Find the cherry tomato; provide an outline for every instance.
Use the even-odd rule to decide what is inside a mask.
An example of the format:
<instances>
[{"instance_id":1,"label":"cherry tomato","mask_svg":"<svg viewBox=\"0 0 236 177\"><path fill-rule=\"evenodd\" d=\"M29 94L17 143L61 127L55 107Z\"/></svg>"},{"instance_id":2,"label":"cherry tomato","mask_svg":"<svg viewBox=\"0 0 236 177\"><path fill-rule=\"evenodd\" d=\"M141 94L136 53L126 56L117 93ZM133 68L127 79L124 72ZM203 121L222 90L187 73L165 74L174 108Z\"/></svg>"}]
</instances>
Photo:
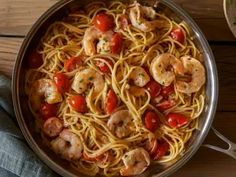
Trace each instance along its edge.
<instances>
[{"instance_id":1,"label":"cherry tomato","mask_svg":"<svg viewBox=\"0 0 236 177\"><path fill-rule=\"evenodd\" d=\"M151 80L146 86L147 90L149 91L152 98L154 98L158 96L160 94L161 90L161 85L155 81L153 80Z\"/></svg>"},{"instance_id":2,"label":"cherry tomato","mask_svg":"<svg viewBox=\"0 0 236 177\"><path fill-rule=\"evenodd\" d=\"M146 113L145 118L145 124L147 129L153 132L155 132L159 125L159 117L155 112L151 111L150 111Z\"/></svg>"},{"instance_id":3,"label":"cherry tomato","mask_svg":"<svg viewBox=\"0 0 236 177\"><path fill-rule=\"evenodd\" d=\"M170 35L171 35L172 38L182 44L184 44L185 40L185 33L182 28L177 28L173 30Z\"/></svg>"},{"instance_id":4,"label":"cherry tomato","mask_svg":"<svg viewBox=\"0 0 236 177\"><path fill-rule=\"evenodd\" d=\"M169 86L163 87L161 91L161 94L166 100L169 96L170 95L173 93L174 93L174 85L172 84Z\"/></svg>"},{"instance_id":5,"label":"cherry tomato","mask_svg":"<svg viewBox=\"0 0 236 177\"><path fill-rule=\"evenodd\" d=\"M68 77L66 77L68 76L62 73L56 73L54 77L54 80L56 84L58 92L62 93L60 94L64 94L64 93L69 91L70 86L70 82Z\"/></svg>"},{"instance_id":6,"label":"cherry tomato","mask_svg":"<svg viewBox=\"0 0 236 177\"><path fill-rule=\"evenodd\" d=\"M164 111L171 108L172 107L176 105L176 102L173 100L166 100L162 102L157 105L157 109L161 111Z\"/></svg>"},{"instance_id":7,"label":"cherry tomato","mask_svg":"<svg viewBox=\"0 0 236 177\"><path fill-rule=\"evenodd\" d=\"M28 67L34 69L38 68L43 64L43 60L41 54L37 53L39 52L34 51L29 55L28 60Z\"/></svg>"},{"instance_id":8,"label":"cherry tomato","mask_svg":"<svg viewBox=\"0 0 236 177\"><path fill-rule=\"evenodd\" d=\"M163 141L159 141L155 152L154 151L151 155L153 159L153 160L157 160L164 156L168 152L169 148L169 145L166 141L162 140Z\"/></svg>"},{"instance_id":9,"label":"cherry tomato","mask_svg":"<svg viewBox=\"0 0 236 177\"><path fill-rule=\"evenodd\" d=\"M112 38L111 43L112 49L112 53L115 54L119 53L122 47L122 40L123 42L122 35L119 33L115 33Z\"/></svg>"},{"instance_id":10,"label":"cherry tomato","mask_svg":"<svg viewBox=\"0 0 236 177\"><path fill-rule=\"evenodd\" d=\"M94 19L94 22L93 22L96 28L98 28L100 31L105 32L113 28L114 25L112 16L109 15L105 13L100 13L96 15Z\"/></svg>"},{"instance_id":11,"label":"cherry tomato","mask_svg":"<svg viewBox=\"0 0 236 177\"><path fill-rule=\"evenodd\" d=\"M129 21L127 16L126 15L122 15L121 17L120 15L119 21L121 25L121 27L122 29L128 26L129 25Z\"/></svg>"},{"instance_id":12,"label":"cherry tomato","mask_svg":"<svg viewBox=\"0 0 236 177\"><path fill-rule=\"evenodd\" d=\"M187 124L188 123L188 119L185 115L177 113L169 113L167 116L167 121L170 126L174 128L178 128L182 126Z\"/></svg>"},{"instance_id":13,"label":"cherry tomato","mask_svg":"<svg viewBox=\"0 0 236 177\"><path fill-rule=\"evenodd\" d=\"M56 104L51 104L45 103L41 105L40 112L44 120L47 120L48 118L56 116L57 112L57 108Z\"/></svg>"},{"instance_id":14,"label":"cherry tomato","mask_svg":"<svg viewBox=\"0 0 236 177\"><path fill-rule=\"evenodd\" d=\"M118 104L118 100L117 96L113 90L111 89L110 89L107 96L106 103L105 111L109 114L110 114L117 108Z\"/></svg>"},{"instance_id":15,"label":"cherry tomato","mask_svg":"<svg viewBox=\"0 0 236 177\"><path fill-rule=\"evenodd\" d=\"M82 65L82 61L80 57L73 57L69 59L64 62L64 67L67 72L70 72L76 69L77 67Z\"/></svg>"},{"instance_id":16,"label":"cherry tomato","mask_svg":"<svg viewBox=\"0 0 236 177\"><path fill-rule=\"evenodd\" d=\"M102 72L106 73L110 73L111 72L108 66L105 62L99 61L97 61L96 64L100 69ZM113 65L112 61L108 59L103 59L107 62L113 67Z\"/></svg>"},{"instance_id":17,"label":"cherry tomato","mask_svg":"<svg viewBox=\"0 0 236 177\"><path fill-rule=\"evenodd\" d=\"M69 104L78 112L83 113L87 112L87 104L84 96L80 95L74 95L70 97L69 100Z\"/></svg>"}]
</instances>

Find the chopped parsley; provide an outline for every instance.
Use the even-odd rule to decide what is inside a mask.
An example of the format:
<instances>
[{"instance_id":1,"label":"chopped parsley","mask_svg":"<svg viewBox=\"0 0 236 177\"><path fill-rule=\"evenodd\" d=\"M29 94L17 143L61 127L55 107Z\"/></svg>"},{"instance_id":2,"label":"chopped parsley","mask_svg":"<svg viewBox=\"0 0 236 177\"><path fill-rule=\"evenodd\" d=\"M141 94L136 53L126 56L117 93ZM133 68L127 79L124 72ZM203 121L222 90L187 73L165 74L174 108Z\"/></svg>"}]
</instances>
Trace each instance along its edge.
<instances>
[{"instance_id":1,"label":"chopped parsley","mask_svg":"<svg viewBox=\"0 0 236 177\"><path fill-rule=\"evenodd\" d=\"M139 73L139 76L145 77L145 75L143 73Z\"/></svg>"},{"instance_id":2,"label":"chopped parsley","mask_svg":"<svg viewBox=\"0 0 236 177\"><path fill-rule=\"evenodd\" d=\"M82 79L78 82L82 83L84 80Z\"/></svg>"},{"instance_id":3,"label":"chopped parsley","mask_svg":"<svg viewBox=\"0 0 236 177\"><path fill-rule=\"evenodd\" d=\"M91 81L95 78L92 77L87 78Z\"/></svg>"}]
</instances>

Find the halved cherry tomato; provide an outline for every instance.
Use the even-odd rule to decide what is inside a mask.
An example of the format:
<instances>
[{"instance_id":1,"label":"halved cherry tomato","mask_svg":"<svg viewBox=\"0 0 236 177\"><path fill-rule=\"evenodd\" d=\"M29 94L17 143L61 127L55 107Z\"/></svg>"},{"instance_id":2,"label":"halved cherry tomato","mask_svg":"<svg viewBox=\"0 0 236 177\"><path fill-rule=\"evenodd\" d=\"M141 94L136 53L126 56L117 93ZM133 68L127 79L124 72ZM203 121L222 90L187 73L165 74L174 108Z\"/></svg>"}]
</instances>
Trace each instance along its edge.
<instances>
[{"instance_id":1,"label":"halved cherry tomato","mask_svg":"<svg viewBox=\"0 0 236 177\"><path fill-rule=\"evenodd\" d=\"M60 94L64 94L64 93L69 91L70 86L70 82L68 77L66 77L68 76L62 73L56 73L54 77L54 80L56 84L58 92L62 93Z\"/></svg>"},{"instance_id":2,"label":"halved cherry tomato","mask_svg":"<svg viewBox=\"0 0 236 177\"><path fill-rule=\"evenodd\" d=\"M178 128L182 126L187 124L188 123L188 119L185 115L177 113L169 113L167 116L167 121L170 126L174 128Z\"/></svg>"},{"instance_id":3,"label":"halved cherry tomato","mask_svg":"<svg viewBox=\"0 0 236 177\"><path fill-rule=\"evenodd\" d=\"M41 55L42 54L37 53L39 52L34 51L29 55L28 60L28 67L34 69L39 68L43 63L43 59Z\"/></svg>"},{"instance_id":4,"label":"halved cherry tomato","mask_svg":"<svg viewBox=\"0 0 236 177\"><path fill-rule=\"evenodd\" d=\"M158 96L160 94L161 90L161 85L155 81L153 80L151 80L146 86L147 90L149 91L152 98L154 98Z\"/></svg>"},{"instance_id":5,"label":"halved cherry tomato","mask_svg":"<svg viewBox=\"0 0 236 177\"><path fill-rule=\"evenodd\" d=\"M172 84L169 86L163 87L161 91L161 94L166 100L169 96L170 95L173 93L174 93L174 85Z\"/></svg>"},{"instance_id":6,"label":"halved cherry tomato","mask_svg":"<svg viewBox=\"0 0 236 177\"><path fill-rule=\"evenodd\" d=\"M106 73L110 73L111 72L108 66L105 62L99 61L97 61L96 64L100 69L102 72ZM112 61L108 59L103 59L106 61L113 67L113 65Z\"/></svg>"},{"instance_id":7,"label":"halved cherry tomato","mask_svg":"<svg viewBox=\"0 0 236 177\"><path fill-rule=\"evenodd\" d=\"M64 62L64 67L67 72L70 72L76 69L77 67L82 65L82 61L80 57L73 57L69 59Z\"/></svg>"},{"instance_id":8,"label":"halved cherry tomato","mask_svg":"<svg viewBox=\"0 0 236 177\"><path fill-rule=\"evenodd\" d=\"M112 16L109 15L105 13L100 13L96 15L94 19L94 22L93 22L96 28L98 28L100 31L105 32L113 28L114 25Z\"/></svg>"},{"instance_id":9,"label":"halved cherry tomato","mask_svg":"<svg viewBox=\"0 0 236 177\"><path fill-rule=\"evenodd\" d=\"M123 42L122 35L119 33L115 33L112 38L111 40L112 52L114 54L115 54L119 53L122 47L122 40Z\"/></svg>"},{"instance_id":10,"label":"halved cherry tomato","mask_svg":"<svg viewBox=\"0 0 236 177\"><path fill-rule=\"evenodd\" d=\"M44 120L47 120L48 118L56 116L57 112L57 106L56 104L52 104L44 103L41 105L40 112Z\"/></svg>"},{"instance_id":11,"label":"halved cherry tomato","mask_svg":"<svg viewBox=\"0 0 236 177\"><path fill-rule=\"evenodd\" d=\"M159 125L159 117L155 112L151 111L150 111L146 113L145 116L145 125L147 129L153 132L155 132Z\"/></svg>"},{"instance_id":12,"label":"halved cherry tomato","mask_svg":"<svg viewBox=\"0 0 236 177\"><path fill-rule=\"evenodd\" d=\"M168 152L169 148L169 145L166 141L162 140L163 141L159 141L155 152L154 151L151 155L153 159L153 160L157 160L164 156Z\"/></svg>"},{"instance_id":13,"label":"halved cherry tomato","mask_svg":"<svg viewBox=\"0 0 236 177\"><path fill-rule=\"evenodd\" d=\"M185 33L182 28L178 28L174 29L171 33L171 37L175 40L182 44L184 44L185 40Z\"/></svg>"},{"instance_id":14,"label":"halved cherry tomato","mask_svg":"<svg viewBox=\"0 0 236 177\"><path fill-rule=\"evenodd\" d=\"M111 88L108 93L106 101L105 110L108 114L110 114L117 108L118 104L118 100L117 96L113 90Z\"/></svg>"},{"instance_id":15,"label":"halved cherry tomato","mask_svg":"<svg viewBox=\"0 0 236 177\"><path fill-rule=\"evenodd\" d=\"M84 96L80 95L74 95L70 97L69 100L69 104L78 112L83 113L87 112L87 104Z\"/></svg>"},{"instance_id":16,"label":"halved cherry tomato","mask_svg":"<svg viewBox=\"0 0 236 177\"><path fill-rule=\"evenodd\" d=\"M176 104L175 100L166 100L160 103L156 105L158 106L156 106L158 110L163 111L164 111L171 108L172 107L176 105Z\"/></svg>"}]
</instances>

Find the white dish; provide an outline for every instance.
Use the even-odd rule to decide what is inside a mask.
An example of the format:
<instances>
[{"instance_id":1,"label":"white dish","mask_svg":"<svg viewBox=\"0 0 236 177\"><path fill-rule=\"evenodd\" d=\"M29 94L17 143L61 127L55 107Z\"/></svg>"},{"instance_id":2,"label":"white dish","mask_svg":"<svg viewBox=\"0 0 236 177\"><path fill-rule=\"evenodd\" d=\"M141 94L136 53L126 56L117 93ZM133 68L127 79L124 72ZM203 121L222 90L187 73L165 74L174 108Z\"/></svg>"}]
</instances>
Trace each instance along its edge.
<instances>
[{"instance_id":1,"label":"white dish","mask_svg":"<svg viewBox=\"0 0 236 177\"><path fill-rule=\"evenodd\" d=\"M235 37L236 37L236 0L224 0L224 13L228 24L231 30Z\"/></svg>"}]
</instances>

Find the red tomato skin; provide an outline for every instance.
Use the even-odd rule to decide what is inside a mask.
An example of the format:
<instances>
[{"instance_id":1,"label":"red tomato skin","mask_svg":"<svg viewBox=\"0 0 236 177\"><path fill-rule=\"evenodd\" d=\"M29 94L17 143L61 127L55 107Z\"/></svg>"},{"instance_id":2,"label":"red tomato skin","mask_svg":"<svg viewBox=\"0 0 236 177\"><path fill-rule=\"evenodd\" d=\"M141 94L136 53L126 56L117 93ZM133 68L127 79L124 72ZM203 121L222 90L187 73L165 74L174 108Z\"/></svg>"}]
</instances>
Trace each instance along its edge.
<instances>
[{"instance_id":1,"label":"red tomato skin","mask_svg":"<svg viewBox=\"0 0 236 177\"><path fill-rule=\"evenodd\" d=\"M185 33L182 28L177 28L173 30L172 30L171 34L170 34L172 38L182 44L184 44L185 40L186 36L185 38Z\"/></svg>"},{"instance_id":2,"label":"red tomato skin","mask_svg":"<svg viewBox=\"0 0 236 177\"><path fill-rule=\"evenodd\" d=\"M172 94L174 93L174 85L172 84L169 86L163 87L160 94L166 99Z\"/></svg>"},{"instance_id":3,"label":"red tomato skin","mask_svg":"<svg viewBox=\"0 0 236 177\"><path fill-rule=\"evenodd\" d=\"M188 123L188 119L185 115L177 113L170 113L165 117L167 117L167 121L170 126L174 128L179 128L187 124Z\"/></svg>"},{"instance_id":4,"label":"red tomato skin","mask_svg":"<svg viewBox=\"0 0 236 177\"><path fill-rule=\"evenodd\" d=\"M77 67L82 65L82 61L80 57L71 57L71 58L65 61L64 63L64 67L67 72L70 72L76 69Z\"/></svg>"},{"instance_id":5,"label":"red tomato skin","mask_svg":"<svg viewBox=\"0 0 236 177\"><path fill-rule=\"evenodd\" d=\"M154 159L152 160L157 160L164 156L168 152L169 148L169 144L165 141L163 140L159 142L158 143L156 150L152 155L151 153L151 157Z\"/></svg>"},{"instance_id":6,"label":"red tomato skin","mask_svg":"<svg viewBox=\"0 0 236 177\"><path fill-rule=\"evenodd\" d=\"M159 117L155 112L151 111L150 111L146 113L145 116L145 124L146 128L152 132L155 132L159 126Z\"/></svg>"},{"instance_id":7,"label":"red tomato skin","mask_svg":"<svg viewBox=\"0 0 236 177\"><path fill-rule=\"evenodd\" d=\"M153 80L151 80L146 86L146 88L149 92L151 96L153 99L159 95L161 91L161 85L155 81Z\"/></svg>"},{"instance_id":8,"label":"red tomato skin","mask_svg":"<svg viewBox=\"0 0 236 177\"><path fill-rule=\"evenodd\" d=\"M110 69L109 68L106 63L101 61L97 61L96 64L102 72L107 73L111 73ZM113 67L113 62L112 61L108 59L103 59L106 61Z\"/></svg>"},{"instance_id":9,"label":"red tomato skin","mask_svg":"<svg viewBox=\"0 0 236 177\"><path fill-rule=\"evenodd\" d=\"M81 95L74 95L70 97L69 100L69 104L78 112L82 113L86 113L87 111L87 105L85 97Z\"/></svg>"},{"instance_id":10,"label":"red tomato skin","mask_svg":"<svg viewBox=\"0 0 236 177\"><path fill-rule=\"evenodd\" d=\"M46 120L51 117L55 117L57 113L57 106L56 104L52 104L44 103L41 105L40 112L41 114L43 119Z\"/></svg>"},{"instance_id":11,"label":"red tomato skin","mask_svg":"<svg viewBox=\"0 0 236 177\"><path fill-rule=\"evenodd\" d=\"M30 54L28 58L28 67L32 69L34 69L38 68L43 64L43 60L42 55L35 51L34 51L31 53Z\"/></svg>"},{"instance_id":12,"label":"red tomato skin","mask_svg":"<svg viewBox=\"0 0 236 177\"><path fill-rule=\"evenodd\" d=\"M113 90L111 88L108 93L106 101L106 105L105 110L107 114L112 114L117 107L118 105L118 100L117 96Z\"/></svg>"},{"instance_id":13,"label":"red tomato skin","mask_svg":"<svg viewBox=\"0 0 236 177\"><path fill-rule=\"evenodd\" d=\"M56 84L58 92L62 94L65 94L65 92L68 92L70 88L70 81L68 77L66 77L68 76L62 73L56 73L54 77L54 80Z\"/></svg>"},{"instance_id":14,"label":"red tomato skin","mask_svg":"<svg viewBox=\"0 0 236 177\"><path fill-rule=\"evenodd\" d=\"M122 36L120 33L115 33L113 36L111 41L112 51L113 54L118 54L121 50L123 41Z\"/></svg>"},{"instance_id":15,"label":"red tomato skin","mask_svg":"<svg viewBox=\"0 0 236 177\"><path fill-rule=\"evenodd\" d=\"M164 111L171 108L172 107L176 105L176 104L175 100L166 100L160 103L156 106L158 110L163 111Z\"/></svg>"},{"instance_id":16,"label":"red tomato skin","mask_svg":"<svg viewBox=\"0 0 236 177\"><path fill-rule=\"evenodd\" d=\"M96 15L93 22L96 28L103 32L105 32L112 29L114 25L113 18L109 15L108 15L105 13L100 13Z\"/></svg>"}]
</instances>

